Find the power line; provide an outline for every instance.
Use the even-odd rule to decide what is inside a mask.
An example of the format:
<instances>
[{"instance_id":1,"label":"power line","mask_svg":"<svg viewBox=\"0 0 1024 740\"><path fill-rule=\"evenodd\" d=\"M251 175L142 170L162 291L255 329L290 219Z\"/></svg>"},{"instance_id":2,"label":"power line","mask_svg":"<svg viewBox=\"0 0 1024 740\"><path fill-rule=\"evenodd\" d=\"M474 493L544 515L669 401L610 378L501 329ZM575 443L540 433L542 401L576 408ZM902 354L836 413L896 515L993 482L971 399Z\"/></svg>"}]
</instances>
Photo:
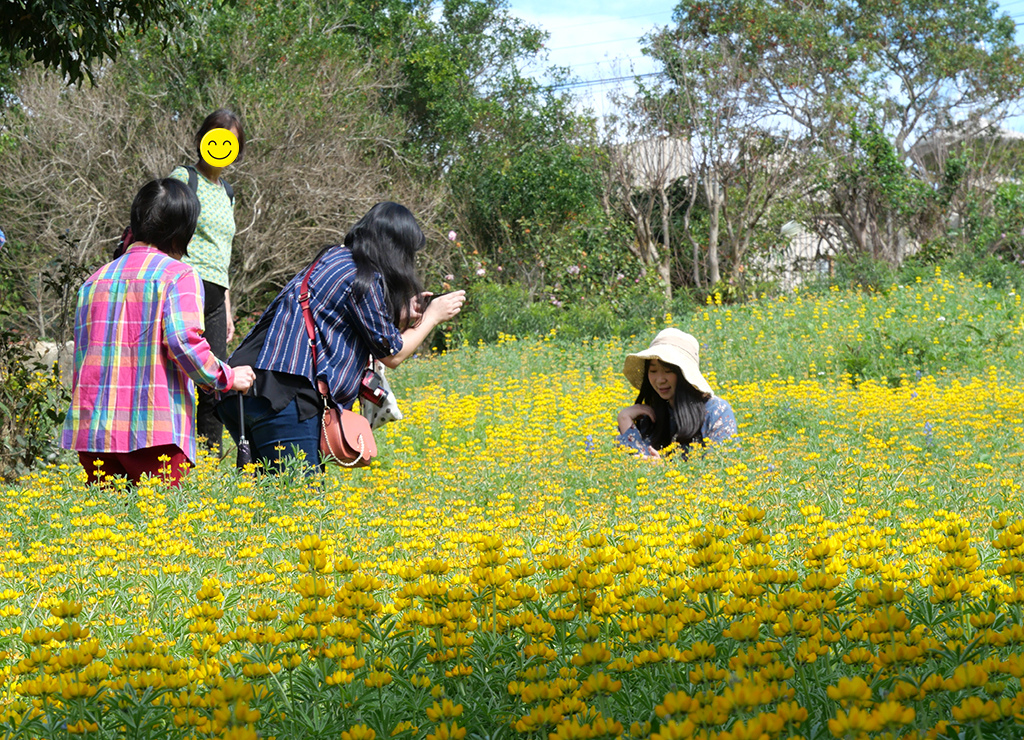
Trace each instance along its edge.
<instances>
[{"instance_id":1,"label":"power line","mask_svg":"<svg viewBox=\"0 0 1024 740\"><path fill-rule=\"evenodd\" d=\"M631 75L591 80L587 80L557 84L549 86L548 89L552 90L567 89L579 89L593 87L651 77L661 75L660 71L635 75Z\"/></svg>"},{"instance_id":2,"label":"power line","mask_svg":"<svg viewBox=\"0 0 1024 740\"><path fill-rule=\"evenodd\" d=\"M623 65L627 63L644 60L649 58L642 56L629 56L625 57L616 57L612 59L603 59L595 61L564 65L555 65L558 66L563 66L571 70L579 69L587 66L610 65Z\"/></svg>"}]
</instances>

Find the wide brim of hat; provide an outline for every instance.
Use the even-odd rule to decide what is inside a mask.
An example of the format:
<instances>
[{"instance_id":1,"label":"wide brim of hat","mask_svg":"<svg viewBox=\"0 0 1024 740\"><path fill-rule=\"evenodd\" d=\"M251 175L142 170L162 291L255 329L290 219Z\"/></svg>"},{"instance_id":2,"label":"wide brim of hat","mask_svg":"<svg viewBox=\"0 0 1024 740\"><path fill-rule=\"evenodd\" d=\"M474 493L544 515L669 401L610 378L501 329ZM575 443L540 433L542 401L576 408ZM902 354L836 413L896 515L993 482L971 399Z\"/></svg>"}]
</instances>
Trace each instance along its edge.
<instances>
[{"instance_id":1,"label":"wide brim of hat","mask_svg":"<svg viewBox=\"0 0 1024 740\"><path fill-rule=\"evenodd\" d=\"M713 397L713 392L709 384L700 372L694 359L682 351L671 346L659 345L635 354L628 355L625 360L623 373L634 388L640 389L643 381L646 361L652 359L657 359L661 362L679 367L685 380L693 387L704 395L706 399Z\"/></svg>"}]
</instances>

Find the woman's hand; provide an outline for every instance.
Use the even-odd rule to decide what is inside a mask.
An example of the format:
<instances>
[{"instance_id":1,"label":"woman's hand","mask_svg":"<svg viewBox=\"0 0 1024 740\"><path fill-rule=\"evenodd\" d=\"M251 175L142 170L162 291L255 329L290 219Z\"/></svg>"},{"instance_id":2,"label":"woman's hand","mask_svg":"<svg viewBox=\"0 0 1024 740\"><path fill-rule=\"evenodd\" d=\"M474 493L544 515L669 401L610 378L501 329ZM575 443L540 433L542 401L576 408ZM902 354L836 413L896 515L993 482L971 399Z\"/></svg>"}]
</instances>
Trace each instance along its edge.
<instances>
[{"instance_id":1,"label":"woman's hand","mask_svg":"<svg viewBox=\"0 0 1024 740\"><path fill-rule=\"evenodd\" d=\"M617 421L620 433L625 433L629 428L633 426L636 419L642 416L646 416L650 418L652 422L655 420L655 414L651 407L644 404L635 404L621 410L618 414Z\"/></svg>"},{"instance_id":2,"label":"woman's hand","mask_svg":"<svg viewBox=\"0 0 1024 740\"><path fill-rule=\"evenodd\" d=\"M429 292L424 292L412 297L408 305L402 313L403 319L402 326L409 327L414 327L418 326L423 317L425 308L433 294Z\"/></svg>"},{"instance_id":3,"label":"woman's hand","mask_svg":"<svg viewBox=\"0 0 1024 740\"><path fill-rule=\"evenodd\" d=\"M255 375L253 368L247 365L234 367L234 378L231 390L243 393L247 393L254 381Z\"/></svg>"},{"instance_id":4,"label":"woman's hand","mask_svg":"<svg viewBox=\"0 0 1024 740\"><path fill-rule=\"evenodd\" d=\"M433 298L423 312L423 318L432 327L450 320L459 314L466 299L465 290L456 290Z\"/></svg>"}]
</instances>

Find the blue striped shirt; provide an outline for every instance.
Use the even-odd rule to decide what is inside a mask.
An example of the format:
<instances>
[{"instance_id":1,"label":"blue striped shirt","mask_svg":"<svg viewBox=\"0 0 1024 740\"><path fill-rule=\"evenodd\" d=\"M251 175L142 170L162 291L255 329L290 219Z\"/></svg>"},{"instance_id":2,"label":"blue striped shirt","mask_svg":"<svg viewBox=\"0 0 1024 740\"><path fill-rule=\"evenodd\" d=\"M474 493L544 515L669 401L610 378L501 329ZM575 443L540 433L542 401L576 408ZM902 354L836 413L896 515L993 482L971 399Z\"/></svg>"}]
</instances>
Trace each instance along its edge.
<instances>
[{"instance_id":1,"label":"blue striped shirt","mask_svg":"<svg viewBox=\"0 0 1024 740\"><path fill-rule=\"evenodd\" d=\"M349 249L339 246L326 250L314 269L309 280L310 306L317 332L317 375L326 381L332 398L339 406L350 408L358 395L361 379L370 356L379 359L395 354L402 349L402 337L386 306L383 276L377 274L370 290L357 298L353 293L353 282L356 275L356 267ZM266 311L271 317L263 345L253 366L259 370L268 370L306 377L315 388L312 359L299 298L301 284L307 268L303 268L285 287L272 302ZM239 353L255 332L255 328L243 341Z\"/></svg>"}]
</instances>

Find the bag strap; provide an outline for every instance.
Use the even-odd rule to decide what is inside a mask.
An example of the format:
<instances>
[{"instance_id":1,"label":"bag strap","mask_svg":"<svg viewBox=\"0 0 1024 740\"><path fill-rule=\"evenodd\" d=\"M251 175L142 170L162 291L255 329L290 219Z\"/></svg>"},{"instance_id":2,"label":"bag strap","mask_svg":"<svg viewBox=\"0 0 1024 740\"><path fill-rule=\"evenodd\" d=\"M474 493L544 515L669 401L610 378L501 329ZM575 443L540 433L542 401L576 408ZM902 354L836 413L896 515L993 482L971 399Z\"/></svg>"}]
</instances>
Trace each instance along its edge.
<instances>
[{"instance_id":1,"label":"bag strap","mask_svg":"<svg viewBox=\"0 0 1024 740\"><path fill-rule=\"evenodd\" d=\"M312 262L306 272L301 283L299 297L299 302L303 312L304 324L308 339L311 353L314 375L314 386L317 382L317 346L315 324L309 302L309 282L312 271L318 263L322 254L321 252Z\"/></svg>"}]
</instances>

